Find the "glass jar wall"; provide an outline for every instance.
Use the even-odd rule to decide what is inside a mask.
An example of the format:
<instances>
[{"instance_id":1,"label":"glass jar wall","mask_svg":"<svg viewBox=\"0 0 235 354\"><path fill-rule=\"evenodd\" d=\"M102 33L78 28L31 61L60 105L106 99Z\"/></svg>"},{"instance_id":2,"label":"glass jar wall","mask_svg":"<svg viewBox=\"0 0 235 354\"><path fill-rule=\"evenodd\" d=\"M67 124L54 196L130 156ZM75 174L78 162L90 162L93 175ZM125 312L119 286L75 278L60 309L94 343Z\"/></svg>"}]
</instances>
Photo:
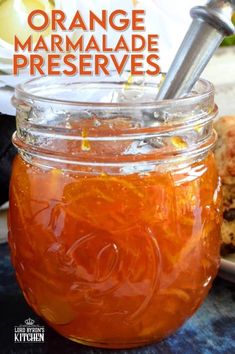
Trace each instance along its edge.
<instances>
[{"instance_id":1,"label":"glass jar wall","mask_svg":"<svg viewBox=\"0 0 235 354\"><path fill-rule=\"evenodd\" d=\"M214 101L214 91L209 83L202 80L198 82L190 96L182 99L155 102L156 86L149 83L127 85L123 82L77 82L62 78L55 81L49 78L39 78L18 87L13 101L17 109L18 128L12 140L20 152L14 163L10 194L9 239L13 263L18 281L27 301L34 310L57 331L64 336L80 343L101 347L118 348L141 346L168 336L196 311L209 291L219 265L220 232L220 186L212 151L216 138L212 126L212 121L217 111Z\"/></svg>"}]
</instances>

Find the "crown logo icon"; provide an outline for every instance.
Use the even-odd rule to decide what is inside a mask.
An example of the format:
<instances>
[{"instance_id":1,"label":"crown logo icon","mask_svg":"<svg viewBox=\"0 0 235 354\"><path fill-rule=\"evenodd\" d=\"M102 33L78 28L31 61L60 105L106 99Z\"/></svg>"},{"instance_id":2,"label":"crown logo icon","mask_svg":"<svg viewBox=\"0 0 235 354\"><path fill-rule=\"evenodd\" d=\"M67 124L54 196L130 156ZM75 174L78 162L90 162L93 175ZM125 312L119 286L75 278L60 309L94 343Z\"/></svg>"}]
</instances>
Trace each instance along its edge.
<instances>
[{"instance_id":1,"label":"crown logo icon","mask_svg":"<svg viewBox=\"0 0 235 354\"><path fill-rule=\"evenodd\" d=\"M33 319L29 318L25 320L25 324L29 326L32 326L35 322Z\"/></svg>"}]
</instances>

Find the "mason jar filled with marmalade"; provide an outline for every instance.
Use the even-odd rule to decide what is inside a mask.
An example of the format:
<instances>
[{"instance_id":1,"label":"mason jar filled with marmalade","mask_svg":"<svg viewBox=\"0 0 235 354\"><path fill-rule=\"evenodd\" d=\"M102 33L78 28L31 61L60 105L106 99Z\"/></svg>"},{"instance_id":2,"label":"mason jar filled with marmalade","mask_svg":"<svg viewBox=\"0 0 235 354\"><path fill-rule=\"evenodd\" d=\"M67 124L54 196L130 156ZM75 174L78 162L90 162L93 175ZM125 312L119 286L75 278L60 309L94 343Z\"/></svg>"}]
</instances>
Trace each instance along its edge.
<instances>
[{"instance_id":1,"label":"mason jar filled with marmalade","mask_svg":"<svg viewBox=\"0 0 235 354\"><path fill-rule=\"evenodd\" d=\"M79 82L75 79L42 77L18 86L13 101L17 109L17 130L12 139L19 153L14 162L10 191L9 238L12 260L19 284L28 303L41 318L62 335L74 341L92 346L112 348L126 348L144 345L161 339L171 334L193 314L207 295L219 266L220 232L220 185L212 151L216 140L212 122L217 112L214 102L214 90L210 83L203 80L198 81L190 95L184 98L174 100L156 101L157 84L144 81L129 83L124 80Z\"/></svg>"}]
</instances>

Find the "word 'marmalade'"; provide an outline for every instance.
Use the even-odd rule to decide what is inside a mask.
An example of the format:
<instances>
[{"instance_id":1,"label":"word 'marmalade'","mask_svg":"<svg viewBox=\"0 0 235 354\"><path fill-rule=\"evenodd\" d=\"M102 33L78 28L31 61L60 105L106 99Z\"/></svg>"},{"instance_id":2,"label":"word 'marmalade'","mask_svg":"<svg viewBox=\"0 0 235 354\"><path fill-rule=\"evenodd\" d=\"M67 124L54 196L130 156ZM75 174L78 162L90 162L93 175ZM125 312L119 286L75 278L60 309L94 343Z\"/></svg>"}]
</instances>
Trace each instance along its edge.
<instances>
[{"instance_id":1,"label":"word 'marmalade'","mask_svg":"<svg viewBox=\"0 0 235 354\"><path fill-rule=\"evenodd\" d=\"M122 34L117 41L113 41L112 45L108 43L108 37L106 34L101 36L101 40L99 42L93 34L88 38L82 35L76 40L72 39L68 36L63 37L57 34L52 34L49 41L46 41L42 35L38 39L35 43L33 40L33 36L29 36L25 42L19 40L17 36L15 36L15 52L21 51L36 52L44 51L48 52L52 51L52 52L56 51L61 53L66 52L77 51L87 53L91 51L101 52L105 53L112 52L118 52L122 51L129 52L140 52L147 48L148 52L158 52L158 35L151 34L145 37L145 36L138 34L133 34L128 42Z\"/></svg>"}]
</instances>

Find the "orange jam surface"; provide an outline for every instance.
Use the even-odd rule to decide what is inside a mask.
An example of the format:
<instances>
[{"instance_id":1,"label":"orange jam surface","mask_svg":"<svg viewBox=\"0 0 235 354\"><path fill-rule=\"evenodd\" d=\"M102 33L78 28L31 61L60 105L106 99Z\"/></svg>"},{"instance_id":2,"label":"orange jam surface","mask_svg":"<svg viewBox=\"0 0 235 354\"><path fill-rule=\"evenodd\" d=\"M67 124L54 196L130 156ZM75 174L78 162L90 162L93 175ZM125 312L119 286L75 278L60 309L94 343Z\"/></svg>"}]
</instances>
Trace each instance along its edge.
<instances>
[{"instance_id":1,"label":"orange jam surface","mask_svg":"<svg viewBox=\"0 0 235 354\"><path fill-rule=\"evenodd\" d=\"M207 294L217 270L219 262L220 197L217 174L213 155L209 154L205 159L173 172L155 171L144 174L137 173L113 175L102 173L98 175L64 171L59 169L40 168L26 163L19 156L15 160L11 185L9 222L10 230L9 239L16 275L25 297L34 310L62 335L82 343L107 347L128 347L141 345L163 338L178 328L187 318L193 314Z\"/></svg>"}]
</instances>

